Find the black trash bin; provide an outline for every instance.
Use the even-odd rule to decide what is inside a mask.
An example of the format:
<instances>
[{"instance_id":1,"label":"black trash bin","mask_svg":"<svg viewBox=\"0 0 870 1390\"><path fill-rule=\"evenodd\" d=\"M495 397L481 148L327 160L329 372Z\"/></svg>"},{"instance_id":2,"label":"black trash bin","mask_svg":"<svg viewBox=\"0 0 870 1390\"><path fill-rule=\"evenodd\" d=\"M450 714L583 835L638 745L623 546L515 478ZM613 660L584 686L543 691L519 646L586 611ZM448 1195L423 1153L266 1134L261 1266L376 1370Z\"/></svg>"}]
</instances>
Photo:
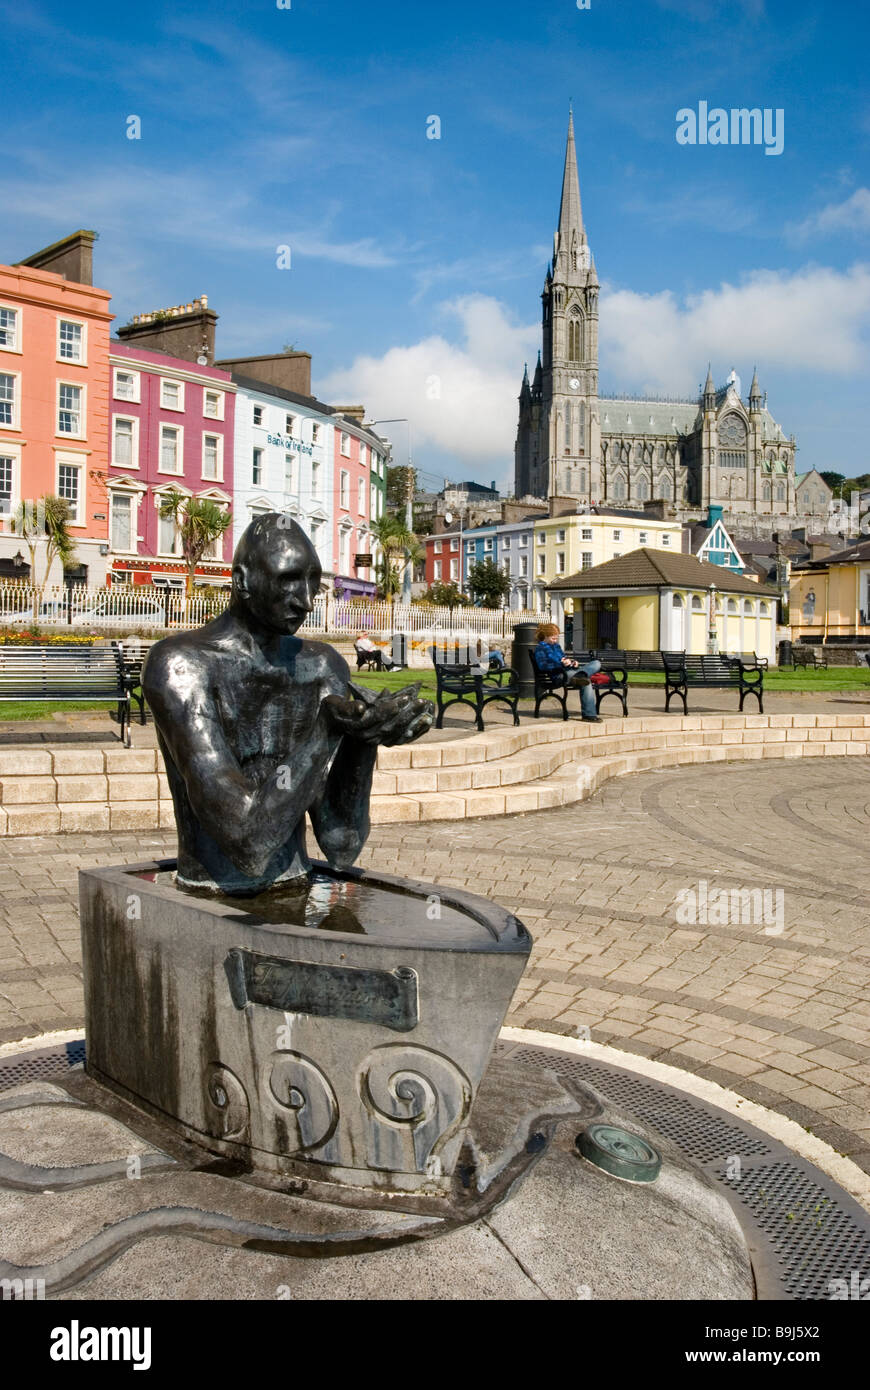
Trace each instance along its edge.
<instances>
[{"instance_id":1,"label":"black trash bin","mask_svg":"<svg viewBox=\"0 0 870 1390\"><path fill-rule=\"evenodd\" d=\"M782 667L791 666L793 657L793 645L791 640L787 639L782 639L778 645L778 665Z\"/></svg>"},{"instance_id":2,"label":"black trash bin","mask_svg":"<svg viewBox=\"0 0 870 1390\"><path fill-rule=\"evenodd\" d=\"M511 663L518 675L520 698L534 698L534 670L531 654L537 644L536 637L538 622L522 622L514 626Z\"/></svg>"},{"instance_id":3,"label":"black trash bin","mask_svg":"<svg viewBox=\"0 0 870 1390\"><path fill-rule=\"evenodd\" d=\"M404 633L394 633L391 640L391 655L394 666L403 668L407 666L407 635Z\"/></svg>"}]
</instances>

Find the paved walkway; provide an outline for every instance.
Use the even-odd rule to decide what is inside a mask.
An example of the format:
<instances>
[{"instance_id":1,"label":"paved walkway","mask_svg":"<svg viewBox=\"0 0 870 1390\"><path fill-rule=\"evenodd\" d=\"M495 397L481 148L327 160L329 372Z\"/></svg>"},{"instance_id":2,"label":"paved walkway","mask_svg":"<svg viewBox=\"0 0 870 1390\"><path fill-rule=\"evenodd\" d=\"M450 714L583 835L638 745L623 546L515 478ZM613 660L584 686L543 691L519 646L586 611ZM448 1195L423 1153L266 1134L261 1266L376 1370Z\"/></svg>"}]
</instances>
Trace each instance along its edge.
<instances>
[{"instance_id":1,"label":"paved walkway","mask_svg":"<svg viewBox=\"0 0 870 1390\"><path fill-rule=\"evenodd\" d=\"M772 762L681 769L620 778L588 802L551 811L478 821L375 828L362 863L487 894L516 912L531 928L536 946L507 1021L513 1024L582 1035L688 1069L788 1115L870 1171L870 906L868 759L835 759L800 764ZM104 834L0 840L0 1041L82 1024L76 871L85 864L125 862L174 853L172 834ZM765 918L741 919L742 905L730 905L731 922L714 905L696 922L676 920L678 895L703 883L714 889L771 890Z\"/></svg>"}]
</instances>

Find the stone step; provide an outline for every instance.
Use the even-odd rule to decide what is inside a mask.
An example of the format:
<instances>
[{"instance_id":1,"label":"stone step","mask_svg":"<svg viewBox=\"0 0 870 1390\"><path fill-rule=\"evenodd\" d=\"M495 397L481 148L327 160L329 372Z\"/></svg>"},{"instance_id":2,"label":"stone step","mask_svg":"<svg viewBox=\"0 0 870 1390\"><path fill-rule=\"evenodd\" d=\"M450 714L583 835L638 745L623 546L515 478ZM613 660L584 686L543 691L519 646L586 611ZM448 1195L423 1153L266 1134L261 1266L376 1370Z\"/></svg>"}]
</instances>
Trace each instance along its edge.
<instances>
[{"instance_id":1,"label":"stone step","mask_svg":"<svg viewBox=\"0 0 870 1390\"><path fill-rule=\"evenodd\" d=\"M371 803L371 823L455 819L531 811L584 800L611 777L654 768L726 760L829 755L867 755L870 751L870 715L709 715L607 719L600 725L542 719L521 728L501 728L455 740L380 750ZM155 749L96 748L0 749L0 834L19 836L61 832L172 829L174 818L168 783Z\"/></svg>"}]
</instances>

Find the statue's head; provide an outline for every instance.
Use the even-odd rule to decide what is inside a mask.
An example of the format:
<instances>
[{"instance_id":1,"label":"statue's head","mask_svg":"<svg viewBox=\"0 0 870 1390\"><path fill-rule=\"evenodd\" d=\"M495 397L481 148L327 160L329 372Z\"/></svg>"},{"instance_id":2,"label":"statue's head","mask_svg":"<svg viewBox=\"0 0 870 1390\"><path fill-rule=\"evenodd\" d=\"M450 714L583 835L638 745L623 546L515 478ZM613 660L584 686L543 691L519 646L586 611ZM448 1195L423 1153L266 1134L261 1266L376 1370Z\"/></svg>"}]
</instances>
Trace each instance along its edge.
<instances>
[{"instance_id":1,"label":"statue's head","mask_svg":"<svg viewBox=\"0 0 870 1390\"><path fill-rule=\"evenodd\" d=\"M232 571L232 606L250 616L267 628L282 634L294 634L310 612L321 581L321 564L314 546L302 528L288 516L272 511L257 517L245 530L235 550Z\"/></svg>"}]
</instances>

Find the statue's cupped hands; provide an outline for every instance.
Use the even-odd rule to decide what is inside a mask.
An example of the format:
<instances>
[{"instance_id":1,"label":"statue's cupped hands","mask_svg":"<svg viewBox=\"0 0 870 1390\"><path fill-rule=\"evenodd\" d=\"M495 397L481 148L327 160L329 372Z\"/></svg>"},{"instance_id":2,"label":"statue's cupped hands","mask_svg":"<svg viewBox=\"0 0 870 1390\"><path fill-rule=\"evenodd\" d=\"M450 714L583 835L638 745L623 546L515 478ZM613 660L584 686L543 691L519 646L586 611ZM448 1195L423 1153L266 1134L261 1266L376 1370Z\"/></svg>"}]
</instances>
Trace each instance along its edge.
<instances>
[{"instance_id":1,"label":"statue's cupped hands","mask_svg":"<svg viewBox=\"0 0 870 1390\"><path fill-rule=\"evenodd\" d=\"M323 708L329 726L333 731L365 743L389 746L412 742L432 727L435 711L432 701L419 698L420 683L415 683L394 692L383 690L376 693L348 682L349 697L330 695L323 700Z\"/></svg>"}]
</instances>

